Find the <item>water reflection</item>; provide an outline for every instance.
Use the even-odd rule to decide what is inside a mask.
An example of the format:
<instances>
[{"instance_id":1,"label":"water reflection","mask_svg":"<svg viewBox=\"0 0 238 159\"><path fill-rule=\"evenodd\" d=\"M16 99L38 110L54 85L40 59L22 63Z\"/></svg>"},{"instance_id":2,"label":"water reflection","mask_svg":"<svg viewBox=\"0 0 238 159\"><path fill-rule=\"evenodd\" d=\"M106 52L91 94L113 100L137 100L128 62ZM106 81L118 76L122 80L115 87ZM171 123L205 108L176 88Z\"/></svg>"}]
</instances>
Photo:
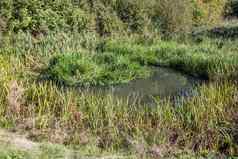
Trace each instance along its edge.
<instances>
[{"instance_id":1,"label":"water reflection","mask_svg":"<svg viewBox=\"0 0 238 159\"><path fill-rule=\"evenodd\" d=\"M154 72L152 76L148 78L144 79L140 79L134 80L126 84L122 84L108 87L103 87L91 88L91 89L94 93L107 94L109 93L117 97L121 98L125 100L128 100L129 103L135 102L139 102L141 104L151 104L155 103L155 98L158 97L162 98L167 97L176 97L180 96L184 97L193 95L193 90L195 86L199 83L200 83L200 80L196 79L173 70L172 69L156 67L157 68L153 68Z\"/></svg>"}]
</instances>

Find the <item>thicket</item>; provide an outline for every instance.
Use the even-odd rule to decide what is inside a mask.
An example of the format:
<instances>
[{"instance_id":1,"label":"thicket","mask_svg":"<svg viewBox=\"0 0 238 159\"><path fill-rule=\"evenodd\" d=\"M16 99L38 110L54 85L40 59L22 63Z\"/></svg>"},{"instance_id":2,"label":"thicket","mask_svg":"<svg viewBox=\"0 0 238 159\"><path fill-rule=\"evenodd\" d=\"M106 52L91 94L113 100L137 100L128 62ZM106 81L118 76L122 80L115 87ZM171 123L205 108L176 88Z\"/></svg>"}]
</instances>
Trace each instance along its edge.
<instances>
[{"instance_id":1,"label":"thicket","mask_svg":"<svg viewBox=\"0 0 238 159\"><path fill-rule=\"evenodd\" d=\"M101 35L109 35L113 33L154 33L158 30L162 32L173 33L173 32L188 31L194 26L203 25L214 24L218 22L223 14L226 0L175 0L115 0L113 1L107 0L31 0L0 0L0 27L8 31L12 31L17 32L22 30L25 31L29 31L35 34L42 33L46 34L48 32L53 30L85 32L95 32Z\"/></svg>"},{"instance_id":2,"label":"thicket","mask_svg":"<svg viewBox=\"0 0 238 159\"><path fill-rule=\"evenodd\" d=\"M226 6L226 16L234 17L238 17L238 0L229 0Z\"/></svg>"},{"instance_id":3,"label":"thicket","mask_svg":"<svg viewBox=\"0 0 238 159\"><path fill-rule=\"evenodd\" d=\"M194 10L193 13L194 15L193 19L196 25L213 24L215 24L221 20L224 14L224 9L227 3L227 0L195 0L194 6Z\"/></svg>"}]
</instances>

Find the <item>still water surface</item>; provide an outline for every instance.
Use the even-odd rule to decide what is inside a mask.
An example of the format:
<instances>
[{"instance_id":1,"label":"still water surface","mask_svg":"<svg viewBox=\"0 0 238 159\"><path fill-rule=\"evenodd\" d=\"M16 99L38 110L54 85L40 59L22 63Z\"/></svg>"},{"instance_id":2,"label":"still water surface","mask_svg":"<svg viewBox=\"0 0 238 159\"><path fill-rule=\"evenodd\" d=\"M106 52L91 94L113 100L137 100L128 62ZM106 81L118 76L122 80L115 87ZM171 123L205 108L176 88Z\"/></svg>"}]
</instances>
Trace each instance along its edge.
<instances>
[{"instance_id":1,"label":"still water surface","mask_svg":"<svg viewBox=\"0 0 238 159\"><path fill-rule=\"evenodd\" d=\"M156 67L157 68L153 68L154 73L151 77L144 79L140 79L134 80L126 84L121 84L113 86L107 87L100 87L90 89L95 93L106 94L110 93L117 97L121 98L128 101L129 102L139 102L142 104L154 104L155 102L155 98L176 97L182 97L193 96L194 94L194 89L200 82L201 84L201 80L192 77L171 69L166 68Z\"/></svg>"}]
</instances>

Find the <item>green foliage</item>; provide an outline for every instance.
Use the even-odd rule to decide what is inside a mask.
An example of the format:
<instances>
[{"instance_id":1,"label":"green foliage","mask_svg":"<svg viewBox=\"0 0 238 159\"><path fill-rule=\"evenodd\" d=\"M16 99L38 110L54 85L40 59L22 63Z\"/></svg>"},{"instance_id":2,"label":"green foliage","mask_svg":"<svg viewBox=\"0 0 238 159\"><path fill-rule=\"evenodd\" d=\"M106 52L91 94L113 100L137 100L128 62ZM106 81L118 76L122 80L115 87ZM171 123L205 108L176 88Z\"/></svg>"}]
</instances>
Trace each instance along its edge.
<instances>
[{"instance_id":1,"label":"green foliage","mask_svg":"<svg viewBox=\"0 0 238 159\"><path fill-rule=\"evenodd\" d=\"M21 30L26 31L30 31L34 34L44 33L45 34L51 30L78 31L76 32L93 31L98 33L102 36L114 33L119 33L156 34L155 30L159 30L164 33L168 34L169 33L188 32L194 26L212 24L216 23L221 19L226 1L222 0L212 0L208 1L196 0L183 0L179 1L171 0L147 0L143 1L135 0L117 0L113 1L103 0L98 0L94 1L88 0L77 1L67 0L51 0L47 1L31 0L2 0L0 3L0 16L4 19L8 31L12 31L17 32Z\"/></svg>"},{"instance_id":2,"label":"green foliage","mask_svg":"<svg viewBox=\"0 0 238 159\"><path fill-rule=\"evenodd\" d=\"M101 39L90 34L76 34L72 35L65 33L49 34L49 35L35 41L29 34L19 33L13 38L11 43L5 45L1 50L1 52L22 56L42 56L45 58L40 58L43 66L43 71L47 66L52 79L60 82L67 81L72 85L76 84L83 85L103 85L127 82L136 78L146 77L148 74L146 67L152 65L161 65L175 68L196 76L201 76L214 79L215 78L233 78L237 77L237 56L235 52L237 52L237 45L236 40L234 41L218 39L208 39L204 37L200 39L200 43L191 42L182 44L173 42L156 41L146 44L135 39L131 38L122 40L116 39L110 39L99 42ZM84 67L93 68L83 73L76 71L70 66L76 64L74 67ZM61 59L55 62L51 62L48 64L51 59ZM71 54L66 54L67 51ZM60 53L62 55L56 55Z\"/></svg>"},{"instance_id":3,"label":"green foliage","mask_svg":"<svg viewBox=\"0 0 238 159\"><path fill-rule=\"evenodd\" d=\"M19 31L20 30L32 30L36 32L45 32L49 30L53 30L60 29L68 30L73 29L80 30L86 29L86 27L89 23L88 16L84 11L79 8L74 8L74 7L70 0L56 1L51 1L53 0L48 1L28 0L2 0L0 6L0 13L7 21L7 26L9 30Z\"/></svg>"},{"instance_id":4,"label":"green foliage","mask_svg":"<svg viewBox=\"0 0 238 159\"><path fill-rule=\"evenodd\" d=\"M219 23L224 15L225 11L224 9L226 5L227 1L228 0L208 0L210 1L204 0L194 0L194 4L193 9L194 10L193 15L193 19L194 23L196 26L205 25L213 25Z\"/></svg>"},{"instance_id":5,"label":"green foliage","mask_svg":"<svg viewBox=\"0 0 238 159\"><path fill-rule=\"evenodd\" d=\"M150 46L146 46L136 45L135 44L129 45L126 43L121 43L114 41L108 43L105 47L105 51L108 51L116 53L118 52L121 53L135 55L141 55L136 57L136 61L147 64L160 65L170 67L181 70L189 74L196 76L200 76L211 79L228 79L230 78L235 79L238 74L237 70L238 66L238 55L234 52L238 51L234 48L237 48L236 41L232 42L222 43L222 40L216 39L218 40L205 40L198 45L197 43L181 44L173 42L166 42L160 41L155 44ZM233 48L229 47L235 45ZM142 54L135 54L139 52Z\"/></svg>"},{"instance_id":6,"label":"green foliage","mask_svg":"<svg viewBox=\"0 0 238 159\"><path fill-rule=\"evenodd\" d=\"M94 6L95 14L96 28L97 34L98 32L101 36L108 35L109 35L113 33L123 33L123 30L125 30L125 26L124 25L113 11L113 7L112 9L110 6L108 7L100 3L96 3Z\"/></svg>"},{"instance_id":7,"label":"green foliage","mask_svg":"<svg viewBox=\"0 0 238 159\"><path fill-rule=\"evenodd\" d=\"M60 55L55 57L51 60L45 75L49 78L55 80L60 83L68 85L79 85L83 86L92 85L105 85L123 83L127 82L134 79L148 76L148 70L146 67L142 66L136 61L132 61L128 55L118 55L111 53L104 52L106 53L99 53L94 56L87 56L86 53L70 54Z\"/></svg>"},{"instance_id":8,"label":"green foliage","mask_svg":"<svg viewBox=\"0 0 238 159\"><path fill-rule=\"evenodd\" d=\"M84 83L86 86L88 83L89 82L96 82L100 79L95 78L95 76L97 77L101 70L97 69L96 67L97 67L95 63L90 60L86 58L82 58L82 56L78 55L61 55L63 56L59 56L52 59L49 65L49 70L50 68L49 74L52 76L50 77L57 79L59 82L63 81L61 82L65 81L65 83L76 84L77 81L80 81L80 83ZM93 80L95 80L95 81L90 81Z\"/></svg>"},{"instance_id":9,"label":"green foliage","mask_svg":"<svg viewBox=\"0 0 238 159\"><path fill-rule=\"evenodd\" d=\"M29 154L23 151L17 150L11 149L13 150L8 150L1 148L0 151L1 155L0 153L0 158L3 159L26 159L26 158L30 159Z\"/></svg>"},{"instance_id":10,"label":"green foliage","mask_svg":"<svg viewBox=\"0 0 238 159\"><path fill-rule=\"evenodd\" d=\"M160 0L153 5L155 5L154 10L153 20L158 26L161 31L166 33L167 34L182 32L187 32L191 29L193 24L192 21L193 16L192 13L192 4L190 0L182 0L178 1L170 0Z\"/></svg>"},{"instance_id":11,"label":"green foliage","mask_svg":"<svg viewBox=\"0 0 238 159\"><path fill-rule=\"evenodd\" d=\"M238 58L237 53L238 49L237 40L211 39L204 37L195 41L177 42L156 40L149 42L145 39L139 40L134 36L120 40L113 33L121 33L125 30L141 34L145 32L145 21L152 21L155 28L159 28L163 32L167 33L188 32L193 25L213 23L220 18L211 16L216 14L221 15L223 3L219 1L201 1L202 5L196 5L197 9L185 7L198 3L183 0L179 1L169 1L161 0L158 4L151 1L137 1L83 0L77 3L69 0L58 1L16 0L1 0L0 5L0 25L6 30L14 30L17 34L11 32L7 36L2 38L0 52L0 125L7 127L15 125L20 127L29 123L25 121L29 119L34 120L34 128L29 127L25 129L34 129L47 139L56 142L53 137L62 137L61 142L67 144L74 144L84 147L88 144L93 144L99 154L103 150L113 149L118 150L122 148L130 151L131 146L135 149L139 146L132 144L142 141L145 152L150 152L151 145L159 146L166 145L173 148L173 152L190 150L205 156L211 151L218 153L237 154L237 113L237 86L230 81L236 81L238 76ZM137 78L144 78L150 75L150 65L157 65L174 68L195 76L204 77L217 82L199 87L197 95L182 102L178 108L168 101L158 101L156 107L145 107L134 104L129 104L115 98L111 95L93 94L66 87L56 86L55 83L77 86L108 85L128 82ZM17 81L24 89L20 102L21 110L18 115L17 119L10 119L8 111L10 106L8 96L10 91L9 84L13 81ZM40 158L52 158L56 155L60 155L61 149L46 147ZM24 158L25 153L20 151L0 153L0 157L11 158ZM81 131L87 135L82 138L92 137L88 142L82 143ZM95 34L95 29L101 36L112 35L113 39L109 38L104 39ZM32 36L34 32L48 33L46 35ZM45 81L38 81L41 74L47 77ZM48 30L62 30L53 33ZM179 5L170 5L177 2ZM209 7L211 9L207 15ZM74 32L64 32L69 30ZM31 31L26 33L21 31ZM48 78L52 81L47 82Z\"/></svg>"},{"instance_id":12,"label":"green foliage","mask_svg":"<svg viewBox=\"0 0 238 159\"><path fill-rule=\"evenodd\" d=\"M145 21L142 8L143 3L136 0L127 0L129 1L121 0L117 0L116 2L115 9L119 17L122 21L128 25L132 32L142 32L146 24L145 25Z\"/></svg>"}]
</instances>

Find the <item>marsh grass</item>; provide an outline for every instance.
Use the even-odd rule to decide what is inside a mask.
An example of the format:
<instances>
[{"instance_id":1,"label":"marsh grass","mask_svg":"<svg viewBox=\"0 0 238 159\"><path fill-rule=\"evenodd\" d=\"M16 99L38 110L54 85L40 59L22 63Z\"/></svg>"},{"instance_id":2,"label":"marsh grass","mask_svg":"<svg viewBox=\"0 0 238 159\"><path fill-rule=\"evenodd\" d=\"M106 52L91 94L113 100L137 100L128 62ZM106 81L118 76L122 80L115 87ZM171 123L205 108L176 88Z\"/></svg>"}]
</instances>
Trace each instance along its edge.
<instances>
[{"instance_id":1,"label":"marsh grass","mask_svg":"<svg viewBox=\"0 0 238 159\"><path fill-rule=\"evenodd\" d=\"M21 40L4 44L0 52L0 126L26 132L31 140L44 141L68 145L76 149L87 149L85 153L99 153L103 150L111 152L124 151L144 155L157 153L157 149L161 150L162 156L173 155L179 152L191 151L198 154L209 155L210 151L231 155L237 155L237 144L236 140L237 134L237 86L233 80L237 75L237 46L235 41L224 41L205 39L199 43L191 41L183 43L159 40L148 44L136 41L104 39L104 41L97 43L98 39L89 38L88 42L81 43L77 36L72 37L62 33L63 39L57 41L58 37L51 35L40 39L32 46L33 40ZM162 101L158 100L156 107L149 107L127 103L111 95L93 94L89 92L81 92L75 88L66 88L56 84L58 80L68 81L74 84L80 82L88 85L99 84L110 84L114 82L127 82L135 78L143 77L151 65L158 65L181 70L191 75L208 78L214 80L210 84L201 86L198 90L199 94L182 102L180 106L175 107L169 100ZM10 107L8 95L15 94L10 84L15 81L17 83L16 87L23 91L17 103L20 109L17 116L10 117L7 113ZM52 81L37 81L42 74L54 76ZM25 39L29 35L15 35ZM78 70L76 76L72 76L72 71ZM89 149L96 150L93 152Z\"/></svg>"},{"instance_id":2,"label":"marsh grass","mask_svg":"<svg viewBox=\"0 0 238 159\"><path fill-rule=\"evenodd\" d=\"M171 67L175 69L180 70L188 74L199 77L218 80L223 79L235 79L237 76L237 64L236 45L236 41L230 41L224 42L218 39L215 42L209 39L205 39L200 43L179 43L171 41L159 41L155 44L146 47L142 45L138 44L137 45L133 44L133 45L126 43L119 43L112 40L105 46L105 50L108 51L127 54L134 54L138 53L136 60L149 65L157 65L167 67Z\"/></svg>"},{"instance_id":3,"label":"marsh grass","mask_svg":"<svg viewBox=\"0 0 238 159\"><path fill-rule=\"evenodd\" d=\"M100 149L113 151L120 150L131 150L138 151L138 147L143 147L145 153L150 151L153 146L168 145L174 149L185 150L190 149L197 153L202 153L207 154L212 151L233 155L237 153L237 146L235 141L235 137L237 133L236 113L237 95L237 88L233 83L213 84L205 85L199 88L200 95L183 102L181 106L175 107L168 101L158 101L157 107L147 107L135 105L130 105L110 95L102 96L83 92L81 93L74 89L64 90L60 89L52 83L36 84L27 84L24 86L25 90L23 98L26 102L21 104L21 112L20 117L12 121L12 125L3 122L10 122L7 120L1 120L1 125L8 125L29 133L31 139L47 141L69 145L96 145ZM1 102L2 110L6 109L10 105ZM6 113L1 113L1 119L9 119ZM172 152L164 151L165 154Z\"/></svg>"},{"instance_id":4,"label":"marsh grass","mask_svg":"<svg viewBox=\"0 0 238 159\"><path fill-rule=\"evenodd\" d=\"M100 53L93 56L89 56L85 53L77 54L67 54L54 57L50 62L47 70L45 74L46 78L54 80L58 82L66 85L81 86L104 85L109 85L121 83L126 83L134 79L139 78L144 78L149 76L149 69L145 66L140 65L137 61L131 61L130 57L123 55L116 55L112 53Z\"/></svg>"},{"instance_id":5,"label":"marsh grass","mask_svg":"<svg viewBox=\"0 0 238 159\"><path fill-rule=\"evenodd\" d=\"M103 85L127 82L133 79L148 76L148 72L146 67L153 65L158 65L166 67L171 67L192 75L205 78L218 80L223 79L236 79L237 75L237 40L211 39L207 37L203 37L198 41L195 39L183 42L165 41L157 40L147 44L142 41L130 38L125 40L118 38L114 39L101 39L88 33L83 33L71 35L64 33L54 33L37 38L30 37L30 34L19 33L7 39L1 49L2 54L10 54L20 57L17 59L19 63L19 58L25 59L25 64L29 63L33 63L38 70L33 72L40 72L40 70L48 70L49 76L54 80L66 83L77 84L81 84L85 82L89 85ZM85 73L78 71L78 75L68 67L73 64L79 70L85 70L85 67L90 66L94 68L85 72ZM116 71L112 68L120 68L121 71ZM94 72L96 76L90 76ZM31 61L29 60L37 60L37 62ZM70 59L72 55L73 60Z\"/></svg>"}]
</instances>

